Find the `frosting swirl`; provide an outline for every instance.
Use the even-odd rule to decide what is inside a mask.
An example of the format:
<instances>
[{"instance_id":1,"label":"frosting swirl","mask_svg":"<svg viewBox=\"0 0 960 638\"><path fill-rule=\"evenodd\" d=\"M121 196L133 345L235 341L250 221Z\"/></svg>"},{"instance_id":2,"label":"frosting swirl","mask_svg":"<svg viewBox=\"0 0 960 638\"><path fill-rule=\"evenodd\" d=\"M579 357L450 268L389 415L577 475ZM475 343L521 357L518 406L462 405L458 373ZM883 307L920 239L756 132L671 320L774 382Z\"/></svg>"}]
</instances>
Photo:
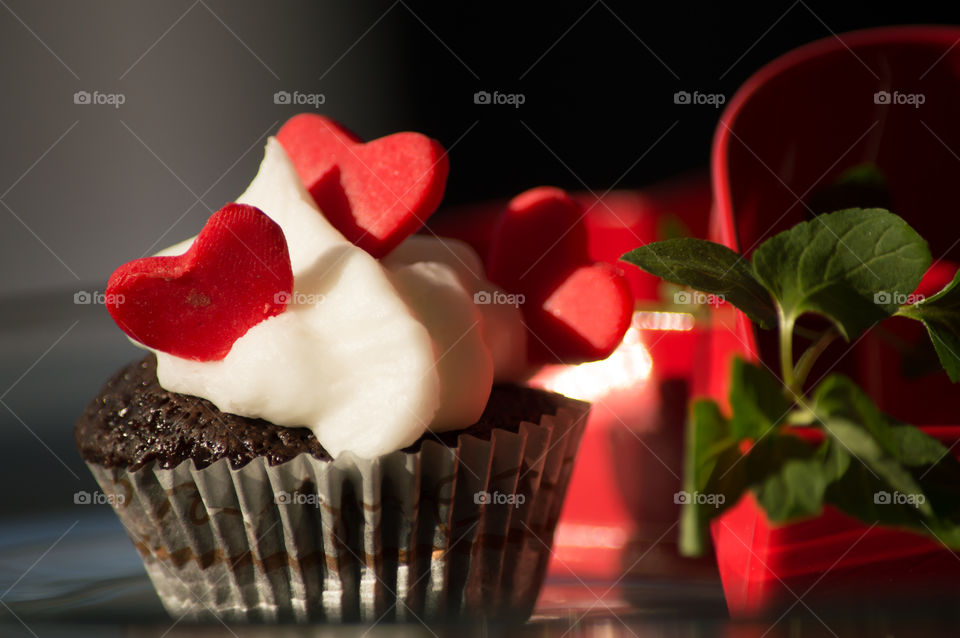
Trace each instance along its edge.
<instances>
[{"instance_id":1,"label":"frosting swirl","mask_svg":"<svg viewBox=\"0 0 960 638\"><path fill-rule=\"evenodd\" d=\"M270 137L259 173L237 202L256 206L281 226L287 242L295 283L285 311L256 325L236 341L223 360L193 361L156 350L158 381L167 390L207 398L222 411L268 420L279 425L310 428L333 457L345 452L369 459L407 446L426 432L464 428L476 421L485 406L493 381L519 380L525 371L525 332L518 308L506 304L474 304L476 293L492 294L499 289L484 279L478 256L462 242L412 235L380 262L349 241L328 222L303 186L282 145ZM192 239L164 250L159 255L180 255L190 247Z\"/></svg>"}]
</instances>

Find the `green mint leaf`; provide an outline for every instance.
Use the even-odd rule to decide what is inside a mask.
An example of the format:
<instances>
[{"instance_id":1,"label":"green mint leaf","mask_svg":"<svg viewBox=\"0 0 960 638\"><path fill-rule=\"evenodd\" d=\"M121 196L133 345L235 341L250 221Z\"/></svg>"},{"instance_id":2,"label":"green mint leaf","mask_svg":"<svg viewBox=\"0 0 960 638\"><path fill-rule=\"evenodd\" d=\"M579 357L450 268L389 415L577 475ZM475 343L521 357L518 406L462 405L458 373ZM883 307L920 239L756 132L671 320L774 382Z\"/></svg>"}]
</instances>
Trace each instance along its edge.
<instances>
[{"instance_id":1,"label":"green mint leaf","mask_svg":"<svg viewBox=\"0 0 960 638\"><path fill-rule=\"evenodd\" d=\"M700 556L706 551L710 520L721 511L738 500L745 490L744 476L745 464L739 463L741 456L736 446L736 442L730 438L730 425L715 402L708 400L697 400L691 407L688 424L683 491L678 494L678 501L682 503L680 519L679 550L683 556Z\"/></svg>"},{"instance_id":2,"label":"green mint leaf","mask_svg":"<svg viewBox=\"0 0 960 638\"><path fill-rule=\"evenodd\" d=\"M870 468L860 461L853 460L848 469L840 479L829 486L825 496L825 501L868 524L880 524L896 527L907 527L924 534L930 534L926 526L934 527L934 522L924 517L916 506L920 498L913 494L898 492L892 488ZM942 525L945 530L950 525Z\"/></svg>"},{"instance_id":3,"label":"green mint leaf","mask_svg":"<svg viewBox=\"0 0 960 638\"><path fill-rule=\"evenodd\" d=\"M934 537L947 546L955 549L960 547L960 464L948 453L934 464L919 466L913 471L923 489L923 493L903 492L893 488L864 463L855 460L841 479L829 486L825 497L827 502L866 523L908 528L918 533ZM896 426L896 431L922 433L911 426ZM929 450L921 455L930 460Z\"/></svg>"},{"instance_id":4,"label":"green mint leaf","mask_svg":"<svg viewBox=\"0 0 960 638\"><path fill-rule=\"evenodd\" d=\"M710 400L697 400L691 405L687 426L687 436L682 496L694 494L705 487L719 457L729 444L728 438L729 426L716 403ZM681 502L679 545L681 554L688 556L699 556L703 554L707 545L706 539L711 512L705 510L690 497Z\"/></svg>"},{"instance_id":5,"label":"green mint leaf","mask_svg":"<svg viewBox=\"0 0 960 638\"><path fill-rule=\"evenodd\" d=\"M770 522L780 522L820 514L827 483L821 470L821 464L817 459L801 460L794 459L785 462L778 472L770 476L756 490L757 503L764 509Z\"/></svg>"},{"instance_id":6,"label":"green mint leaf","mask_svg":"<svg viewBox=\"0 0 960 638\"><path fill-rule=\"evenodd\" d=\"M813 394L813 410L819 419L843 419L857 424L868 431L879 444L885 453L895 458L898 454L898 441L892 428L890 418L879 410L871 398L859 386L846 376L838 374L831 374L818 385Z\"/></svg>"},{"instance_id":7,"label":"green mint leaf","mask_svg":"<svg viewBox=\"0 0 960 638\"><path fill-rule=\"evenodd\" d=\"M877 441L867 430L856 423L840 418L831 418L824 423L824 428L830 437L846 450L854 460L858 461L896 492L917 498L917 510L928 516L934 514L921 486L909 471L895 458L885 452Z\"/></svg>"},{"instance_id":8,"label":"green mint leaf","mask_svg":"<svg viewBox=\"0 0 960 638\"><path fill-rule=\"evenodd\" d=\"M828 483L838 480L845 474L850 465L851 458L846 449L827 439L820 447L817 454L822 462L822 467Z\"/></svg>"},{"instance_id":9,"label":"green mint leaf","mask_svg":"<svg viewBox=\"0 0 960 638\"><path fill-rule=\"evenodd\" d=\"M901 307L897 314L921 321L926 328L942 365L953 382L960 381L960 284L960 271L950 283L937 294L914 305Z\"/></svg>"},{"instance_id":10,"label":"green mint leaf","mask_svg":"<svg viewBox=\"0 0 960 638\"><path fill-rule=\"evenodd\" d=\"M913 292L931 261L927 243L900 217L881 209L850 209L819 216L780 233L761 244L753 254L753 264L756 277L773 295L780 305L788 331L799 316L807 312L819 313L832 320L847 340L895 312L898 307L897 299Z\"/></svg>"},{"instance_id":11,"label":"green mint leaf","mask_svg":"<svg viewBox=\"0 0 960 638\"><path fill-rule=\"evenodd\" d=\"M910 528L920 533L939 536L942 542L954 547L960 542L960 465L942 444L915 427L899 423L881 412L867 395L849 379L840 375L832 375L819 385L814 395L814 408L835 448L847 452L849 469L838 473L836 481L828 485L825 501L866 522Z\"/></svg>"},{"instance_id":12,"label":"green mint leaf","mask_svg":"<svg viewBox=\"0 0 960 638\"><path fill-rule=\"evenodd\" d=\"M899 460L908 467L922 467L931 466L944 461L953 461L948 449L942 443L913 426L907 425L899 425L891 427ZM960 489L960 482L956 485Z\"/></svg>"},{"instance_id":13,"label":"green mint leaf","mask_svg":"<svg viewBox=\"0 0 960 638\"><path fill-rule=\"evenodd\" d=\"M746 475L759 505L763 508L769 520L773 522L782 522L817 515L822 509L827 488L845 473L850 463L850 456L844 449L828 439L815 448L805 440L791 434L770 435L757 443L746 459Z\"/></svg>"},{"instance_id":14,"label":"green mint leaf","mask_svg":"<svg viewBox=\"0 0 960 638\"><path fill-rule=\"evenodd\" d=\"M918 477L937 517L941 522L960 528L960 462L950 453L945 453L933 461L934 450L930 448L924 460L928 462L912 468L912 472Z\"/></svg>"},{"instance_id":15,"label":"green mint leaf","mask_svg":"<svg viewBox=\"0 0 960 638\"><path fill-rule=\"evenodd\" d=\"M825 470L824 455L796 436L768 436L753 448L748 459L748 472L757 501L771 522L784 522L793 519L816 515L821 511L826 488L833 479L832 472Z\"/></svg>"},{"instance_id":16,"label":"green mint leaf","mask_svg":"<svg viewBox=\"0 0 960 638\"><path fill-rule=\"evenodd\" d=\"M731 426L731 435L738 440L746 438L757 439L767 434L770 429L784 420L792 406L784 396L782 383L763 366L749 363L736 356L731 363L731 385L729 398L732 411Z\"/></svg>"},{"instance_id":17,"label":"green mint leaf","mask_svg":"<svg viewBox=\"0 0 960 638\"><path fill-rule=\"evenodd\" d=\"M930 442L921 440L922 433L914 429L917 434L907 434L894 427L890 417L882 413L869 396L850 379L842 375L834 374L826 378L816 389L813 396L814 410L821 422L826 433L851 455L862 463L894 490L906 494L923 494L923 489L904 465L917 465L916 461L927 459L933 452ZM929 503L924 502L917 507L924 514L931 512ZM908 441L912 446L905 450L899 446L904 441Z\"/></svg>"},{"instance_id":18,"label":"green mint leaf","mask_svg":"<svg viewBox=\"0 0 960 638\"><path fill-rule=\"evenodd\" d=\"M741 310L754 322L764 328L773 328L776 324L776 312L770 295L755 278L750 263L735 252L717 243L693 238L678 238L646 244L623 255L621 259L668 281L687 286L702 292L719 296Z\"/></svg>"},{"instance_id":19,"label":"green mint leaf","mask_svg":"<svg viewBox=\"0 0 960 638\"><path fill-rule=\"evenodd\" d=\"M703 399L694 402L691 407L691 418L688 426L693 444L687 447L686 466L688 470L687 476L690 480L685 485L685 489L691 491L704 489L717 461L718 455L727 447L731 446L735 443L729 436L730 429L728 421L722 414L717 404L711 400Z\"/></svg>"}]
</instances>

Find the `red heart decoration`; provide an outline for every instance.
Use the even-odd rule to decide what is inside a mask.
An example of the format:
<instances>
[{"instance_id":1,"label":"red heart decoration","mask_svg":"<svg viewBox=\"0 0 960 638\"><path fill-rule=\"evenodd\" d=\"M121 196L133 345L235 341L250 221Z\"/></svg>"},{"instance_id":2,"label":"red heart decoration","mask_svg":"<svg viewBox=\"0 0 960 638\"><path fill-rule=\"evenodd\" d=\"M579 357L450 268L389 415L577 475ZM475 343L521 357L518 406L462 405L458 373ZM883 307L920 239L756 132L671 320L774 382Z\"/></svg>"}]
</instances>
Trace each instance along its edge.
<instances>
[{"instance_id":1,"label":"red heart decoration","mask_svg":"<svg viewBox=\"0 0 960 638\"><path fill-rule=\"evenodd\" d=\"M487 263L488 278L510 292L524 294L525 300L521 307L528 330L528 357L531 363L576 363L607 358L619 344L629 326L633 309L633 300L628 283L619 270L607 263L593 263L588 254L583 208L561 189L540 186L520 194L509 203L495 230Z\"/></svg>"},{"instance_id":2,"label":"red heart decoration","mask_svg":"<svg viewBox=\"0 0 960 638\"><path fill-rule=\"evenodd\" d=\"M355 135L332 120L321 115L305 113L293 117L282 126L276 136L290 157L302 181L327 219L350 241L378 258L388 253L405 238L417 230L436 209L441 201L449 168L446 152L438 142L418 133L402 132L364 143Z\"/></svg>"},{"instance_id":3,"label":"red heart decoration","mask_svg":"<svg viewBox=\"0 0 960 638\"><path fill-rule=\"evenodd\" d=\"M179 256L149 257L126 263L111 275L106 290L107 309L117 324L133 339L153 349L196 361L220 360L226 356L233 344L253 326L285 310L293 285L293 275L286 241L280 226L256 207L232 203L223 207L212 216L187 252Z\"/></svg>"}]
</instances>

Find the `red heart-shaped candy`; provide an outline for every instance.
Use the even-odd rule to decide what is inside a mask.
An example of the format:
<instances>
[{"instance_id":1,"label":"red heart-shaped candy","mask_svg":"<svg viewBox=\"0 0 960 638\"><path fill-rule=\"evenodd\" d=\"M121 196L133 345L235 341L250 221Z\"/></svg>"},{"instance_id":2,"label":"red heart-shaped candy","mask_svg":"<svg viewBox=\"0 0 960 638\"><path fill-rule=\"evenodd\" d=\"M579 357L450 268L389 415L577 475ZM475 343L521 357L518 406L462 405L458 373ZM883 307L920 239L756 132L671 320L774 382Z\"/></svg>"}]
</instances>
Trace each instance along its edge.
<instances>
[{"instance_id":1,"label":"red heart-shaped candy","mask_svg":"<svg viewBox=\"0 0 960 638\"><path fill-rule=\"evenodd\" d=\"M290 297L293 285L293 275L286 241L280 226L256 207L232 203L223 207L212 216L187 252L179 256L147 257L124 264L111 275L106 290L107 309L117 324L133 339L151 348L184 358L200 361L223 360L236 340L256 324L283 311Z\"/></svg>"},{"instance_id":2,"label":"red heart-shaped candy","mask_svg":"<svg viewBox=\"0 0 960 638\"><path fill-rule=\"evenodd\" d=\"M418 133L408 132L397 133L365 143L352 133L323 115L305 113L293 117L282 126L277 136L293 163L302 181L327 219L350 241L378 258L388 253L405 238L417 230L436 209L442 198L449 167L446 152L438 142Z\"/></svg>"},{"instance_id":3,"label":"red heart-shaped candy","mask_svg":"<svg viewBox=\"0 0 960 638\"><path fill-rule=\"evenodd\" d=\"M576 363L607 358L619 344L629 326L633 309L633 299L628 284L620 271L610 264L592 262L588 255L584 210L560 188L538 187L520 194L509 203L495 230L487 263L488 278L510 292L524 294L525 300L521 307L528 330L528 357L531 363Z\"/></svg>"}]
</instances>

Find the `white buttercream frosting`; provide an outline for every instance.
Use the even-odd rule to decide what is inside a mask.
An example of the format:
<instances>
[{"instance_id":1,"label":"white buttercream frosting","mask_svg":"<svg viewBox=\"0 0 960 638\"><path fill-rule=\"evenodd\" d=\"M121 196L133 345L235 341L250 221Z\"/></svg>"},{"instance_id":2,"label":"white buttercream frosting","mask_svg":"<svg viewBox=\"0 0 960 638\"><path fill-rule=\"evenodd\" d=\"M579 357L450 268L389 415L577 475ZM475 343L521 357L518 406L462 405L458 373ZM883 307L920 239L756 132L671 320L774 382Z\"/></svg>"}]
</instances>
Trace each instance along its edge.
<instances>
[{"instance_id":1,"label":"white buttercream frosting","mask_svg":"<svg viewBox=\"0 0 960 638\"><path fill-rule=\"evenodd\" d=\"M369 459L410 445L427 430L440 431L463 428L475 422L485 407L493 381L518 380L524 373L525 333L517 307L501 304L474 304L475 293L491 294L498 289L484 279L480 259L465 243L413 235L380 262L344 238L319 211L280 144L271 137L259 173L238 202L256 206L280 225L287 241L295 280L287 310L254 326L236 342L223 360L199 362L156 351L158 381L167 390L206 398L224 412L265 419L279 425L310 428L333 457L348 451ZM158 253L164 255L183 254L192 243L191 239Z\"/></svg>"}]
</instances>

